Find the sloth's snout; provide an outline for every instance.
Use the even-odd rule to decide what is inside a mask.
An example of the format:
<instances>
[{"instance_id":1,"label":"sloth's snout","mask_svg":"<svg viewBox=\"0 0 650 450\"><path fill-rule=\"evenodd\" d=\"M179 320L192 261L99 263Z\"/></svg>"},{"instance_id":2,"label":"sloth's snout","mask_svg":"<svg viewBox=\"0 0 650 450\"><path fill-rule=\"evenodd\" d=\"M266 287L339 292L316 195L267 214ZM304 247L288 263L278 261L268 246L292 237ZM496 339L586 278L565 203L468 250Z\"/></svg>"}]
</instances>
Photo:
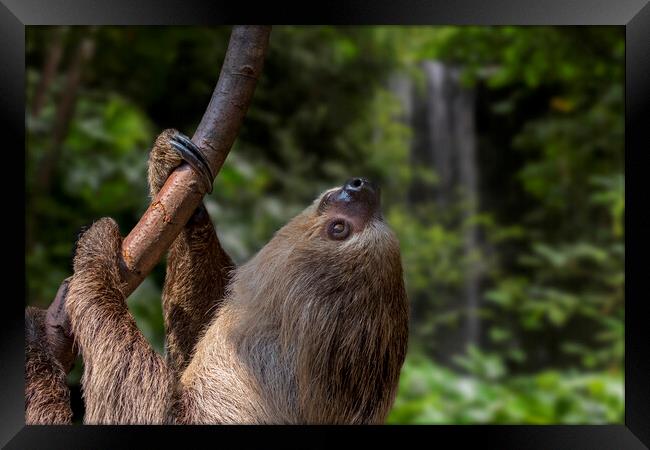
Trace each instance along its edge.
<instances>
[{"instance_id":1,"label":"sloth's snout","mask_svg":"<svg viewBox=\"0 0 650 450\"><path fill-rule=\"evenodd\" d=\"M365 205L369 209L374 211L379 208L380 200L380 189L376 184L365 178L359 177L355 177L347 180L342 187L339 200L355 203L360 203Z\"/></svg>"},{"instance_id":2,"label":"sloth's snout","mask_svg":"<svg viewBox=\"0 0 650 450\"><path fill-rule=\"evenodd\" d=\"M327 210L334 214L341 214L347 217L355 223L360 230L372 218L381 218L380 199L380 189L376 184L365 178L359 177L355 177L347 180L340 188L329 191L322 199L318 209L321 212Z\"/></svg>"}]
</instances>

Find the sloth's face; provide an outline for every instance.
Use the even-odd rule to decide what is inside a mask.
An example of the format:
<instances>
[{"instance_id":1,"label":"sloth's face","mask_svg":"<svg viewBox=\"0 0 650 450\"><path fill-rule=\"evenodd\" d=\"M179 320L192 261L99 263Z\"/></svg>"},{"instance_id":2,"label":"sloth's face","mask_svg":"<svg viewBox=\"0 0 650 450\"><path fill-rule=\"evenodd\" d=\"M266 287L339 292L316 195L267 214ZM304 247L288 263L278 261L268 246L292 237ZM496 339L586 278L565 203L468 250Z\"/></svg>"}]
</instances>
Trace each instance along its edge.
<instances>
[{"instance_id":1,"label":"sloth's face","mask_svg":"<svg viewBox=\"0 0 650 450\"><path fill-rule=\"evenodd\" d=\"M280 239L294 239L294 253L317 253L319 259L335 258L337 266L344 260L352 258L357 260L356 265L360 262L358 257L375 256L383 257L388 253L399 255L399 248L396 237L385 222L382 215L379 186L366 179L357 177L348 179L342 186L330 189L321 194L315 201L281 230L276 237ZM295 240L296 235L303 238Z\"/></svg>"},{"instance_id":2,"label":"sloth's face","mask_svg":"<svg viewBox=\"0 0 650 450\"><path fill-rule=\"evenodd\" d=\"M395 236L383 219L380 202L380 188L367 179L357 177L348 179L342 186L330 189L322 193L304 210L276 232L272 239L256 256L254 263L272 264L278 267L296 267L297 261L318 262L334 267L353 260L355 265L366 262L374 263L373 259L387 256L399 258L399 245ZM359 256L366 261L360 261Z\"/></svg>"},{"instance_id":3,"label":"sloth's face","mask_svg":"<svg viewBox=\"0 0 650 450\"><path fill-rule=\"evenodd\" d=\"M332 276L340 275L345 278L352 274L362 275L364 271L368 273L380 271L389 266L400 267L399 244L395 235L384 220L381 211L380 190L377 185L364 178L350 178L342 186L326 190L308 207L280 230L270 244L272 248L287 248L286 252L275 254L288 257L284 266L293 266L302 273L315 271ZM316 271L314 264L320 264Z\"/></svg>"},{"instance_id":4,"label":"sloth's face","mask_svg":"<svg viewBox=\"0 0 650 450\"><path fill-rule=\"evenodd\" d=\"M279 230L265 247L248 263L238 270L237 277L246 288L255 291L260 304L279 302L283 304L303 307L315 303L339 302L350 305L366 302L392 304L404 300L401 261L398 240L383 218L381 212L379 187L363 178L351 178L341 186L325 191L308 207Z\"/></svg>"},{"instance_id":5,"label":"sloth's face","mask_svg":"<svg viewBox=\"0 0 650 450\"><path fill-rule=\"evenodd\" d=\"M318 273L340 274L345 276L365 270L376 271L394 262L399 266L399 245L397 239L382 217L380 202L380 190L375 184L363 178L351 178L341 186L324 191L310 206L279 230L259 255L267 263L273 258L275 265L283 270L294 269L302 275Z\"/></svg>"},{"instance_id":6,"label":"sloth's face","mask_svg":"<svg viewBox=\"0 0 650 450\"><path fill-rule=\"evenodd\" d=\"M382 221L380 202L380 190L375 184L365 178L351 178L340 187L331 189L322 194L315 210L315 215L326 219L321 228L322 236L330 240L339 241L345 240L354 235L362 232L370 222L377 220Z\"/></svg>"}]
</instances>

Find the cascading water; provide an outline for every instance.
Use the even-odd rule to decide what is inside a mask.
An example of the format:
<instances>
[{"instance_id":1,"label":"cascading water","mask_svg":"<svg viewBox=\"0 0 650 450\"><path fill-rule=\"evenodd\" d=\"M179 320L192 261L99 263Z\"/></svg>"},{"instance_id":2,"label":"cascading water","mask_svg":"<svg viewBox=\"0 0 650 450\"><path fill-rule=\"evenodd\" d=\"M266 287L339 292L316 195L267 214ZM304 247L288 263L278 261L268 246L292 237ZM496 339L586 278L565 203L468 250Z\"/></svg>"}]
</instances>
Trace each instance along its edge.
<instances>
[{"instance_id":1,"label":"cascading water","mask_svg":"<svg viewBox=\"0 0 650 450\"><path fill-rule=\"evenodd\" d=\"M412 127L411 160L414 167L424 166L434 170L437 176L437 181L433 189L416 181L409 192L409 203L414 204L434 201L438 211L445 211L455 204L461 205L461 222L472 216L478 211L479 192L476 147L474 92L461 84L459 69L437 61L424 61L421 66L425 81L423 90L416 89L413 80L404 74L395 75L390 81L390 90L402 101L404 112L403 120ZM439 339L439 355L443 360L465 350L468 344L478 345L480 340L480 321L477 313L480 305L480 265L470 260L481 245L477 226L466 225L463 229L463 254L469 262L465 267L463 283L456 300L449 307L462 313L462 326L453 331L448 329Z\"/></svg>"}]
</instances>

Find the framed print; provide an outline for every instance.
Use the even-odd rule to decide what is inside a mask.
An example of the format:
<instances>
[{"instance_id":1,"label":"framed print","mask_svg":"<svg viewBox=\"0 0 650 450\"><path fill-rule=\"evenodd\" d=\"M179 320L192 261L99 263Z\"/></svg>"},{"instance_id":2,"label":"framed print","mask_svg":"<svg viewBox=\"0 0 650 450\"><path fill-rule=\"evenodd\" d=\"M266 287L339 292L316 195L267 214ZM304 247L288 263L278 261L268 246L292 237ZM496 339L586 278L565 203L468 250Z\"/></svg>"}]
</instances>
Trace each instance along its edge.
<instances>
[{"instance_id":1,"label":"framed print","mask_svg":"<svg viewBox=\"0 0 650 450\"><path fill-rule=\"evenodd\" d=\"M436 3L346 2L290 7L196 2L0 1L1 96L7 155L17 158L6 166L4 205L13 256L7 270L23 273L24 289L7 297L3 345L3 444L10 448L106 447L185 443L196 438L246 444L328 448L358 438L374 446L446 441L492 448L642 449L650 447L650 352L646 344L648 308L641 294L646 249L644 198L650 73L650 7L644 0L525 3L512 1Z\"/></svg>"}]
</instances>

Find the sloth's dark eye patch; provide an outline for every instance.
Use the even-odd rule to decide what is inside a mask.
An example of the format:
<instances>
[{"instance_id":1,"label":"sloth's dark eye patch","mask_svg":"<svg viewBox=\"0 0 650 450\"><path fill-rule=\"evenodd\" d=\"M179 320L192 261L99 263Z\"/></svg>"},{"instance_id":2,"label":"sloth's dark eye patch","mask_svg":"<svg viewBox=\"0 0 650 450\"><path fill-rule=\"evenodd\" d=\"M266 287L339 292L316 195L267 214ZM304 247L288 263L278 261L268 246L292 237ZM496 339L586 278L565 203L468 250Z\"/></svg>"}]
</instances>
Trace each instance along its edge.
<instances>
[{"instance_id":1,"label":"sloth's dark eye patch","mask_svg":"<svg viewBox=\"0 0 650 450\"><path fill-rule=\"evenodd\" d=\"M348 237L350 233L351 228L349 222L342 219L335 219L328 224L327 233L329 238L336 240L342 240Z\"/></svg>"}]
</instances>

